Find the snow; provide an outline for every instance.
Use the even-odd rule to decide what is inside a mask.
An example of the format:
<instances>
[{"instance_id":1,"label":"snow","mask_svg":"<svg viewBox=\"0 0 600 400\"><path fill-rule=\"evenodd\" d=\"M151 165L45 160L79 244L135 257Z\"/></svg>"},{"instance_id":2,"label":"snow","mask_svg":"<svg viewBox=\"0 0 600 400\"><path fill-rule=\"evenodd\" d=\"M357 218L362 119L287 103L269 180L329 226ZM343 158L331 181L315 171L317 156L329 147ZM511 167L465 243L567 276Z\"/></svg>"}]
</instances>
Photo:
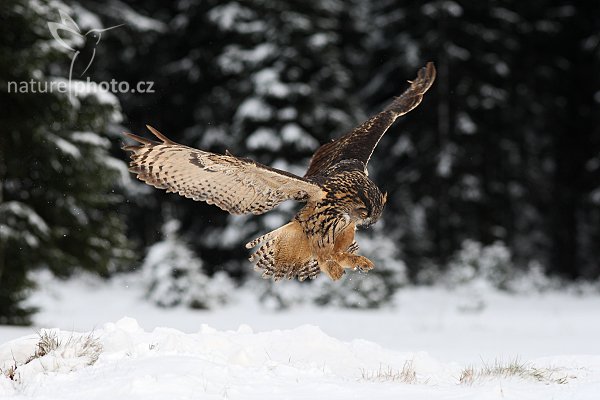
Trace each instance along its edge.
<instances>
[{"instance_id":1,"label":"snow","mask_svg":"<svg viewBox=\"0 0 600 400\"><path fill-rule=\"evenodd\" d=\"M600 205L600 188L596 189L590 193L590 198L593 203L597 205Z\"/></svg>"},{"instance_id":2,"label":"snow","mask_svg":"<svg viewBox=\"0 0 600 400\"><path fill-rule=\"evenodd\" d=\"M35 210L25 203L14 201L8 201L0 204L0 240L7 242L16 240L18 242L25 242L29 248L35 248L39 246L40 238L45 238L49 235L50 229L43 219Z\"/></svg>"},{"instance_id":3,"label":"snow","mask_svg":"<svg viewBox=\"0 0 600 400\"><path fill-rule=\"evenodd\" d=\"M81 158L81 153L78 147L66 140L54 134L48 132L45 137L55 145L57 150L59 150L66 155L68 155L76 159Z\"/></svg>"},{"instance_id":4,"label":"snow","mask_svg":"<svg viewBox=\"0 0 600 400\"><path fill-rule=\"evenodd\" d=\"M52 90L58 90L58 93L68 96L71 106L76 109L80 109L82 105L81 99L89 97L94 97L98 103L105 105L112 106L112 111L110 115L110 122L120 123L123 119L121 112L120 103L117 97L106 88L110 88L109 81L99 82L92 81L88 76L85 80L66 79L61 77L50 77L48 82L38 82L38 91L49 91L48 86ZM55 87L58 89L53 89Z\"/></svg>"},{"instance_id":5,"label":"snow","mask_svg":"<svg viewBox=\"0 0 600 400\"><path fill-rule=\"evenodd\" d=\"M100 19L95 13L91 12L85 8L78 4L73 5L73 12L70 16L77 20L82 31L82 34L91 29L103 29L104 25Z\"/></svg>"},{"instance_id":6,"label":"snow","mask_svg":"<svg viewBox=\"0 0 600 400\"><path fill-rule=\"evenodd\" d=\"M50 230L47 224L40 215L35 212L35 210L25 203L14 201L6 201L0 205L0 215L3 216L3 221L9 220L8 216L11 215L27 220L28 225L34 227L38 231L44 235L48 235Z\"/></svg>"},{"instance_id":7,"label":"snow","mask_svg":"<svg viewBox=\"0 0 600 400\"><path fill-rule=\"evenodd\" d=\"M101 136L96 133L88 131L76 131L71 133L71 139L76 142L106 149L110 148L110 142L108 139Z\"/></svg>"},{"instance_id":8,"label":"snow","mask_svg":"<svg viewBox=\"0 0 600 400\"><path fill-rule=\"evenodd\" d=\"M256 121L261 121L268 120L272 114L272 110L270 106L260 99L254 97L250 97L243 102L239 107L235 115L234 119L240 120L246 118Z\"/></svg>"},{"instance_id":9,"label":"snow","mask_svg":"<svg viewBox=\"0 0 600 400\"><path fill-rule=\"evenodd\" d=\"M458 17L462 16L463 12L463 8L457 3L449 0L444 0L446 1L431 3L427 3L422 6L422 11L425 15L432 16L436 15L443 10L449 15L453 17Z\"/></svg>"},{"instance_id":10,"label":"snow","mask_svg":"<svg viewBox=\"0 0 600 400\"><path fill-rule=\"evenodd\" d=\"M298 113L296 109L292 107L286 107L281 109L280 109L277 114L278 118L283 121L288 120L293 120L297 118ZM599 98L600 100L600 96L599 94Z\"/></svg>"},{"instance_id":11,"label":"snow","mask_svg":"<svg viewBox=\"0 0 600 400\"><path fill-rule=\"evenodd\" d=\"M279 80L279 73L272 68L265 68L255 73L253 78L256 88L256 93L260 95L272 96L281 99L290 95L290 88Z\"/></svg>"},{"instance_id":12,"label":"snow","mask_svg":"<svg viewBox=\"0 0 600 400\"><path fill-rule=\"evenodd\" d=\"M438 157L437 172L439 176L446 177L450 175L453 165L454 161L451 146L447 146L446 148L441 151Z\"/></svg>"},{"instance_id":13,"label":"snow","mask_svg":"<svg viewBox=\"0 0 600 400\"><path fill-rule=\"evenodd\" d=\"M128 171L128 164L117 158L104 155L105 156L99 160L108 168L117 172L119 176L118 182L120 186L132 191L140 190L139 185L134 185L133 183L132 174ZM141 189L142 191L145 189Z\"/></svg>"},{"instance_id":14,"label":"snow","mask_svg":"<svg viewBox=\"0 0 600 400\"><path fill-rule=\"evenodd\" d=\"M515 13L515 12L502 7L493 7L490 11L491 15L501 20L503 20L509 23L515 24L519 22L521 18L520 18L519 14Z\"/></svg>"},{"instance_id":15,"label":"snow","mask_svg":"<svg viewBox=\"0 0 600 400\"><path fill-rule=\"evenodd\" d=\"M219 25L224 30L234 30L240 22L249 20L255 16L255 13L250 9L242 6L234 1L226 4L215 7L208 12L208 18Z\"/></svg>"},{"instance_id":16,"label":"snow","mask_svg":"<svg viewBox=\"0 0 600 400\"><path fill-rule=\"evenodd\" d=\"M303 129L299 125L295 123L287 123L282 127L281 134L284 142L289 143L293 143L300 149L314 150L319 147L319 142L315 138L311 136Z\"/></svg>"},{"instance_id":17,"label":"snow","mask_svg":"<svg viewBox=\"0 0 600 400\"><path fill-rule=\"evenodd\" d=\"M182 399L187 398L230 399L361 399L368 398L391 399L485 399L597 399L600 383L600 321L595 316L600 306L600 295L581 296L557 291L519 297L489 290L483 294L484 306L467 312L459 306L472 300L470 291L438 288L408 288L400 291L392 307L378 310L360 311L302 306L283 312L267 311L256 302L250 288L237 289L237 303L214 311L158 308L144 301L138 275L123 277L103 283L88 276L61 282L44 274L37 276L41 289L34 294L31 303L43 307L35 319L37 327L51 327L61 346L41 357L25 363L35 352L39 338L35 328L0 327L0 369L5 372L16 363L16 382L0 376L0 399ZM458 382L466 369L512 362L516 358L521 365L548 373L541 381L527 376L483 376L470 383ZM100 349L96 362L82 344L90 337L97 341Z\"/></svg>"},{"instance_id":18,"label":"snow","mask_svg":"<svg viewBox=\"0 0 600 400\"><path fill-rule=\"evenodd\" d=\"M468 114L463 112L459 112L457 116L457 127L458 131L467 135L474 134L477 130L477 126Z\"/></svg>"},{"instance_id":19,"label":"snow","mask_svg":"<svg viewBox=\"0 0 600 400\"><path fill-rule=\"evenodd\" d=\"M226 73L238 74L244 70L244 69L253 68L263 62L268 58L277 55L277 48L272 43L264 43L250 49L244 49L237 45L230 45L226 47L223 53L217 58L217 63L222 70Z\"/></svg>"},{"instance_id":20,"label":"snow","mask_svg":"<svg viewBox=\"0 0 600 400\"><path fill-rule=\"evenodd\" d=\"M450 57L453 58L463 61L469 60L471 58L471 54L470 51L453 43L447 43L445 47L445 49Z\"/></svg>"},{"instance_id":21,"label":"snow","mask_svg":"<svg viewBox=\"0 0 600 400\"><path fill-rule=\"evenodd\" d=\"M282 144L280 139L274 131L273 129L263 127L257 129L247 138L246 143L249 150L263 149L267 149L272 151L276 151L280 149Z\"/></svg>"},{"instance_id":22,"label":"snow","mask_svg":"<svg viewBox=\"0 0 600 400\"><path fill-rule=\"evenodd\" d=\"M113 16L117 20L127 25L128 28L133 28L139 31L148 32L167 32L167 25L161 21L141 14L123 2L119 1L113 3L109 9L108 14Z\"/></svg>"},{"instance_id":23,"label":"snow","mask_svg":"<svg viewBox=\"0 0 600 400\"><path fill-rule=\"evenodd\" d=\"M331 43L335 43L337 38L334 34L330 33L325 33L321 32L312 35L309 39L309 45L316 51L320 50L326 46Z\"/></svg>"}]
</instances>

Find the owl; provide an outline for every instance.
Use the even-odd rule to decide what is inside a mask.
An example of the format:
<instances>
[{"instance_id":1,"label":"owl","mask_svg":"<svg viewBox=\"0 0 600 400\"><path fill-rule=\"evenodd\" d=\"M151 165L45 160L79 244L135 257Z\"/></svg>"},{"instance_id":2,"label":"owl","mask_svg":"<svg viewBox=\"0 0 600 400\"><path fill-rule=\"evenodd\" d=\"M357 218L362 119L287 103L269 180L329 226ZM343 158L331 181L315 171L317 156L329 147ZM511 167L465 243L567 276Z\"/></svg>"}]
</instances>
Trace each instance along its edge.
<instances>
[{"instance_id":1,"label":"owl","mask_svg":"<svg viewBox=\"0 0 600 400\"><path fill-rule=\"evenodd\" d=\"M303 177L264 165L247 158L235 156L230 153L216 154L175 143L152 127L146 126L160 141L154 141L129 133L124 134L139 144L123 147L131 153L130 170L141 180L155 187L193 199L215 205L232 214L264 214L286 200L295 200L306 203L290 222L247 243L246 248L255 249L249 259L264 278L276 280L296 278L300 280L313 279L323 272L333 280L339 280L347 268L366 272L374 268L373 262L358 253L359 247L354 238L356 229L374 224L381 216L387 197L368 176L367 164L380 139L397 118L407 113L421 103L424 94L434 82L437 73L432 62L419 70L418 75L406 90L383 110L346 134L318 148L311 159L307 171Z\"/></svg>"}]
</instances>

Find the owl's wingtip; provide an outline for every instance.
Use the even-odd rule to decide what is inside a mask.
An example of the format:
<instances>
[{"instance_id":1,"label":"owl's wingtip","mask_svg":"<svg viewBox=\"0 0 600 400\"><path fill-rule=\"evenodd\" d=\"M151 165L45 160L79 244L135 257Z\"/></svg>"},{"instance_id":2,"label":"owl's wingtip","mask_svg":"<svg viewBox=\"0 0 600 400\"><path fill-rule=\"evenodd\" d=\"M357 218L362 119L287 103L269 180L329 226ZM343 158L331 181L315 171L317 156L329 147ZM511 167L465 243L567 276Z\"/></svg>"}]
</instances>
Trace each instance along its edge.
<instances>
[{"instance_id":1,"label":"owl's wingtip","mask_svg":"<svg viewBox=\"0 0 600 400\"><path fill-rule=\"evenodd\" d=\"M436 77L437 72L436 69L435 65L433 61L428 61L423 69L423 77L426 81L430 82L429 87L432 84Z\"/></svg>"},{"instance_id":2,"label":"owl's wingtip","mask_svg":"<svg viewBox=\"0 0 600 400\"><path fill-rule=\"evenodd\" d=\"M171 140L159 131L150 125L148 124L145 125L148 130L157 137L165 144L177 144Z\"/></svg>"},{"instance_id":3,"label":"owl's wingtip","mask_svg":"<svg viewBox=\"0 0 600 400\"><path fill-rule=\"evenodd\" d=\"M156 144L156 142L128 132L122 132L123 135L135 141L145 145L149 145ZM125 150L126 150L130 151L139 147L140 146L135 146L125 145L121 147Z\"/></svg>"}]
</instances>

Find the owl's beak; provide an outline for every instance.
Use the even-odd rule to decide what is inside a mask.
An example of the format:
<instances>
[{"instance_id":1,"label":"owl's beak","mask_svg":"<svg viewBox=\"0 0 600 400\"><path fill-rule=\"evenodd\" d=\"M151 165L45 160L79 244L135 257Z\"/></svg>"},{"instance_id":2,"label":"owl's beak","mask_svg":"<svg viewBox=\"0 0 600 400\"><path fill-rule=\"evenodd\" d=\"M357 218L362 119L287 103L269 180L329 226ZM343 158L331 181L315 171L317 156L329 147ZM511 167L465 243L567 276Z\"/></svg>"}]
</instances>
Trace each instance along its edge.
<instances>
[{"instance_id":1,"label":"owl's beak","mask_svg":"<svg viewBox=\"0 0 600 400\"><path fill-rule=\"evenodd\" d=\"M376 221L374 221L370 218L368 218L361 221L361 224L357 225L362 229L367 229L371 227L374 223Z\"/></svg>"}]
</instances>

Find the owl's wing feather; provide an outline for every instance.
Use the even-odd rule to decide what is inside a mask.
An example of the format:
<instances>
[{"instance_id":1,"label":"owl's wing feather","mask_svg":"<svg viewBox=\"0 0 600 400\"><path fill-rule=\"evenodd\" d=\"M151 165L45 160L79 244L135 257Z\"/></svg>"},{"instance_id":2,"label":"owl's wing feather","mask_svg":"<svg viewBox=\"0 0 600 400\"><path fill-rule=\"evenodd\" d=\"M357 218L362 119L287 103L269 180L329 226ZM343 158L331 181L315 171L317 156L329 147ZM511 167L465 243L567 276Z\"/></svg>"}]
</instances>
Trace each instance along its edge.
<instances>
[{"instance_id":1,"label":"owl's wing feather","mask_svg":"<svg viewBox=\"0 0 600 400\"><path fill-rule=\"evenodd\" d=\"M131 153L130 170L135 173L139 179L155 187L167 190L198 201L205 201L233 214L243 214L247 213L260 214L270 210L282 202L291 199L301 201L312 199L316 200L324 195L321 187L293 174L264 165L249 159L236 157L228 153L224 155L204 151L175 143L149 125L149 130L160 139L160 143L128 133L125 135L141 144L123 147Z\"/></svg>"},{"instance_id":2,"label":"owl's wing feather","mask_svg":"<svg viewBox=\"0 0 600 400\"><path fill-rule=\"evenodd\" d=\"M384 134L397 118L409 112L420 104L424 95L434 82L436 76L436 72L433 62L428 62L426 66L420 69L417 77L411 84L409 88L392 102L386 109L372 117L345 135L333 141L323 145L316 151L311 160L305 178L318 175L327 169L343 160L354 159L362 162L366 165L379 141Z\"/></svg>"}]
</instances>

